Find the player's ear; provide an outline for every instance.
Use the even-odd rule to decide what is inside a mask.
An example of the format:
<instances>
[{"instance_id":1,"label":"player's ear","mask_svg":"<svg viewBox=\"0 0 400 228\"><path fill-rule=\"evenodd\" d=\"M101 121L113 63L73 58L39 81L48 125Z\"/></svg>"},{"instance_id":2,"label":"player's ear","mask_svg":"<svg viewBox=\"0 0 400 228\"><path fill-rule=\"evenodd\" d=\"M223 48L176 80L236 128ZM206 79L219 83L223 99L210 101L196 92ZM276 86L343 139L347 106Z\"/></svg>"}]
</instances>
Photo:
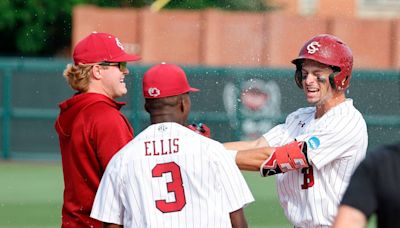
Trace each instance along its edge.
<instances>
[{"instance_id":1,"label":"player's ear","mask_svg":"<svg viewBox=\"0 0 400 228\"><path fill-rule=\"evenodd\" d=\"M187 92L186 94L182 94L181 97L180 101L181 111L184 113L188 113L190 112L191 104L190 98Z\"/></svg>"},{"instance_id":2,"label":"player's ear","mask_svg":"<svg viewBox=\"0 0 400 228\"><path fill-rule=\"evenodd\" d=\"M182 96L181 94L180 103L181 119L182 122L181 123L182 125L186 125L186 123L188 116L190 112L191 107L191 103L190 98L188 94L183 94Z\"/></svg>"},{"instance_id":3,"label":"player's ear","mask_svg":"<svg viewBox=\"0 0 400 228\"><path fill-rule=\"evenodd\" d=\"M91 69L92 74L95 79L100 79L101 77L100 70L100 66L98 65L94 65Z\"/></svg>"},{"instance_id":4,"label":"player's ear","mask_svg":"<svg viewBox=\"0 0 400 228\"><path fill-rule=\"evenodd\" d=\"M146 112L150 113L149 108L149 104L146 102L145 101L144 107L146 111Z\"/></svg>"}]
</instances>

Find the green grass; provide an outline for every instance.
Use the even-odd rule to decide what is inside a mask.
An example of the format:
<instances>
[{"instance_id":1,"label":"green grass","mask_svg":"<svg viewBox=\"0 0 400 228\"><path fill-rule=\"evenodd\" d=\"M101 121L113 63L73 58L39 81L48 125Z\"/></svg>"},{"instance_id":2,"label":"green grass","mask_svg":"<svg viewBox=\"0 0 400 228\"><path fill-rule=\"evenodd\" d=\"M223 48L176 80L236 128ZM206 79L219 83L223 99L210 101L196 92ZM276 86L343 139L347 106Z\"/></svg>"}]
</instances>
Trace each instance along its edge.
<instances>
[{"instance_id":1,"label":"green grass","mask_svg":"<svg viewBox=\"0 0 400 228\"><path fill-rule=\"evenodd\" d=\"M35 228L60 227L61 221L61 208L63 185L62 172L60 164L15 163L1 162L0 165L0 227L11 228L18 227Z\"/></svg>"},{"instance_id":2,"label":"green grass","mask_svg":"<svg viewBox=\"0 0 400 228\"><path fill-rule=\"evenodd\" d=\"M60 163L32 163L10 162L0 162L0 227L9 228L45 228L60 227L61 221L61 210L63 186L62 171ZM291 228L293 227L284 216L283 211L278 202L274 178L262 178L257 172L243 172L244 175L256 200L245 209L245 213L250 228ZM375 219L367 227L373 227Z\"/></svg>"},{"instance_id":3,"label":"green grass","mask_svg":"<svg viewBox=\"0 0 400 228\"><path fill-rule=\"evenodd\" d=\"M279 228L294 227L288 221L284 215L283 211L279 204L275 184L275 178L271 177L267 178L262 178L258 172L243 172L246 180L253 194L255 201L247 207L245 209L246 218L250 227L254 228L269 227Z\"/></svg>"}]
</instances>

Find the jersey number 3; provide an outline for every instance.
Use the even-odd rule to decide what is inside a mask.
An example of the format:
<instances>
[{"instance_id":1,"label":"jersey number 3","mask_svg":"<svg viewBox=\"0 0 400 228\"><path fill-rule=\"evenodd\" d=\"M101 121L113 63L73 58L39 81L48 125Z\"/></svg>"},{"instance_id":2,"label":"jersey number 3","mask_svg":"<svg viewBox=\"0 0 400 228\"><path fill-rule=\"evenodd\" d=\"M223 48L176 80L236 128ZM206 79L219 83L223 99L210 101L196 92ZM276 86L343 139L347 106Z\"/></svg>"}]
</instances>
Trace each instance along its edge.
<instances>
[{"instance_id":1,"label":"jersey number 3","mask_svg":"<svg viewBox=\"0 0 400 228\"><path fill-rule=\"evenodd\" d=\"M167 173L171 173L171 177L172 181L166 183L167 187L167 191L170 193L173 192L175 196L175 201L171 202L167 202L166 200L155 200L156 206L161 212L167 213L181 211L185 205L186 201L182 179L181 172L179 165L173 162L158 164L153 168L152 173L152 177L162 177L162 175Z\"/></svg>"},{"instance_id":2,"label":"jersey number 3","mask_svg":"<svg viewBox=\"0 0 400 228\"><path fill-rule=\"evenodd\" d=\"M301 186L302 189L307 189L313 186L314 184L313 170L312 166L307 167L309 168L304 168L300 171L304 174L304 181L302 185Z\"/></svg>"}]
</instances>

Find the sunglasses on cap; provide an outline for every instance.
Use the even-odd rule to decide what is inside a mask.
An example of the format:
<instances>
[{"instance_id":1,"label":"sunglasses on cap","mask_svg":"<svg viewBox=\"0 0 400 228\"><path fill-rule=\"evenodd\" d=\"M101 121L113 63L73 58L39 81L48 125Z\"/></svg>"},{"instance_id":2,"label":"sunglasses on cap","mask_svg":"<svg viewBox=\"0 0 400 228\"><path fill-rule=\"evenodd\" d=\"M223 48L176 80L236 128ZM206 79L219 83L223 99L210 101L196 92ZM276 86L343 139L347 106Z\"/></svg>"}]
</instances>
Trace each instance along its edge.
<instances>
[{"instance_id":1,"label":"sunglasses on cap","mask_svg":"<svg viewBox=\"0 0 400 228\"><path fill-rule=\"evenodd\" d=\"M127 69L127 62L100 62L102 63L98 63L98 65L103 66L118 66L121 72L125 72Z\"/></svg>"}]
</instances>

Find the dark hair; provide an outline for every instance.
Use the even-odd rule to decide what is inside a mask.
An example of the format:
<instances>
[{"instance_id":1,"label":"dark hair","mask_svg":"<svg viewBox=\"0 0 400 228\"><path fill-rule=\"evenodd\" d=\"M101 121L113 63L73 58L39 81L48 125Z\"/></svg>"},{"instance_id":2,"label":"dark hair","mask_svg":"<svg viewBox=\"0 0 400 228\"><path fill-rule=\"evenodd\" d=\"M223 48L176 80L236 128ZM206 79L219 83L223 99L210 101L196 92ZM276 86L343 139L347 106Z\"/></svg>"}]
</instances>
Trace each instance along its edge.
<instances>
[{"instance_id":1,"label":"dark hair","mask_svg":"<svg viewBox=\"0 0 400 228\"><path fill-rule=\"evenodd\" d=\"M145 104L146 110L150 113L151 113L156 110L161 110L169 107L173 107L179 104L183 97L188 95L188 93L184 93L179 95L161 98L146 98L145 100Z\"/></svg>"}]
</instances>

